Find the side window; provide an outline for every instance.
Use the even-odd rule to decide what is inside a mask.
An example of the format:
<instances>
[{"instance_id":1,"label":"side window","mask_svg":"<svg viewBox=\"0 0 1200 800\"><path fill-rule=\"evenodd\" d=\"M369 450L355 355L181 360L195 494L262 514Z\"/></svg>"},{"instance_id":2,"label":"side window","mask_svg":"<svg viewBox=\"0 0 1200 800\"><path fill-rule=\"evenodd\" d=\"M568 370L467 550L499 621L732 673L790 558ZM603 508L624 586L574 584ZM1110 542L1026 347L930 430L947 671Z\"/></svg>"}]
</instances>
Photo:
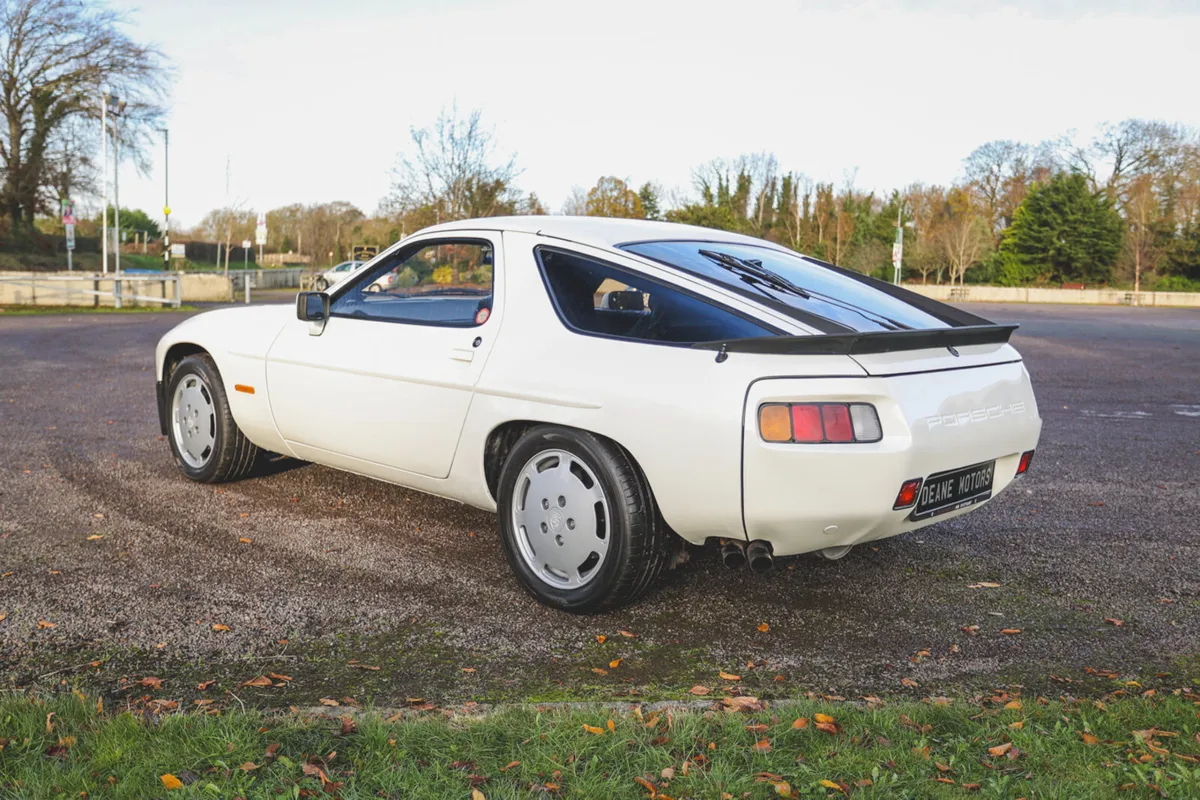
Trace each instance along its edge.
<instances>
[{"instance_id":1,"label":"side window","mask_svg":"<svg viewBox=\"0 0 1200 800\"><path fill-rule=\"evenodd\" d=\"M356 281L331 302L331 315L420 324L469 327L483 324L490 314L492 305L494 252L490 242L478 240L438 240L400 249Z\"/></svg>"},{"instance_id":2,"label":"side window","mask_svg":"<svg viewBox=\"0 0 1200 800\"><path fill-rule=\"evenodd\" d=\"M543 247L536 251L545 281L559 315L568 327L582 333L651 342L681 344L776 335L773 330L699 298L641 276L577 254Z\"/></svg>"}]
</instances>

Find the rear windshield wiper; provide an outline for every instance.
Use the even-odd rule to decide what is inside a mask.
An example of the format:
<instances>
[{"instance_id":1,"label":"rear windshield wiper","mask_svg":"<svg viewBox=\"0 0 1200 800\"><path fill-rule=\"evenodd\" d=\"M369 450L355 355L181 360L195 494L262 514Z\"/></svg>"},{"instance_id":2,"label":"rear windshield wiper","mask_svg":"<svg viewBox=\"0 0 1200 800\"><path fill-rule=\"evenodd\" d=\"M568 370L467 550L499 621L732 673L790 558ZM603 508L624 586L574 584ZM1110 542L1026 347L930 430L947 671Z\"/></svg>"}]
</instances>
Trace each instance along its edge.
<instances>
[{"instance_id":1,"label":"rear windshield wiper","mask_svg":"<svg viewBox=\"0 0 1200 800\"><path fill-rule=\"evenodd\" d=\"M806 299L811 297L810 293L782 276L764 268L758 260L742 259L727 253L704 249L699 249L699 254L735 273L752 278L775 289L791 293Z\"/></svg>"}]
</instances>

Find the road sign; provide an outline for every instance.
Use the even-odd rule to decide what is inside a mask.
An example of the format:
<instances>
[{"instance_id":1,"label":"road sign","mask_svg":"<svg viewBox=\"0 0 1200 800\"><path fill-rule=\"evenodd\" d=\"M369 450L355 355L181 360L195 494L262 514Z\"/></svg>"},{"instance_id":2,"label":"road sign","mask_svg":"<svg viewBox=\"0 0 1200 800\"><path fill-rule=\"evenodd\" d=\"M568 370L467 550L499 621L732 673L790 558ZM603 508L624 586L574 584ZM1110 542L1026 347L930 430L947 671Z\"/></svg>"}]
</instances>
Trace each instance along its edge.
<instances>
[{"instance_id":1,"label":"road sign","mask_svg":"<svg viewBox=\"0 0 1200 800\"><path fill-rule=\"evenodd\" d=\"M267 225L265 213L259 213L257 218L256 233L256 244L261 246L266 244L267 240Z\"/></svg>"},{"instance_id":2,"label":"road sign","mask_svg":"<svg viewBox=\"0 0 1200 800\"><path fill-rule=\"evenodd\" d=\"M72 226L77 223L74 213L74 208L73 201L67 200L63 200L61 205L62 207L62 220L63 224Z\"/></svg>"},{"instance_id":3,"label":"road sign","mask_svg":"<svg viewBox=\"0 0 1200 800\"><path fill-rule=\"evenodd\" d=\"M252 247L252 242L248 239L242 241L241 246L244 249L248 249Z\"/></svg>"},{"instance_id":4,"label":"road sign","mask_svg":"<svg viewBox=\"0 0 1200 800\"><path fill-rule=\"evenodd\" d=\"M65 223L66 239L66 249L70 251L75 249L75 222Z\"/></svg>"},{"instance_id":5,"label":"road sign","mask_svg":"<svg viewBox=\"0 0 1200 800\"><path fill-rule=\"evenodd\" d=\"M371 245L356 245L352 247L352 260L361 261L367 261L375 257L378 253L378 247Z\"/></svg>"},{"instance_id":6,"label":"road sign","mask_svg":"<svg viewBox=\"0 0 1200 800\"><path fill-rule=\"evenodd\" d=\"M170 253L172 258L186 258L186 243L172 243L170 247Z\"/></svg>"}]
</instances>

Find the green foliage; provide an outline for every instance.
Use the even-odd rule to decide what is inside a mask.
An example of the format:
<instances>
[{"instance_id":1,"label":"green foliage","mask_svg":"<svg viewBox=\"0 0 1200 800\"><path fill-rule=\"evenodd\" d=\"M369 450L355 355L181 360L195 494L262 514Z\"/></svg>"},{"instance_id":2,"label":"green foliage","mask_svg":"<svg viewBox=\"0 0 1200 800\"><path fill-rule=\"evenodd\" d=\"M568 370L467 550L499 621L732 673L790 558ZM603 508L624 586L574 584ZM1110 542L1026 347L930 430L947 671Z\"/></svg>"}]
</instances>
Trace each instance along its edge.
<instances>
[{"instance_id":1,"label":"green foliage","mask_svg":"<svg viewBox=\"0 0 1200 800\"><path fill-rule=\"evenodd\" d=\"M134 232L149 232L149 241L155 241L161 239L161 229L158 223L143 210L137 209L121 208L119 221L121 230L127 232L126 241L134 241ZM108 216L109 226L113 225L116 218L114 206L109 205L108 210ZM101 226L101 216L95 220L97 226Z\"/></svg>"},{"instance_id":2,"label":"green foliage","mask_svg":"<svg viewBox=\"0 0 1200 800\"><path fill-rule=\"evenodd\" d=\"M647 182L640 189L638 194L644 213L645 219L656 220L662 219L662 214L660 206L660 202L657 189L652 183Z\"/></svg>"},{"instance_id":3,"label":"green foliage","mask_svg":"<svg viewBox=\"0 0 1200 800\"><path fill-rule=\"evenodd\" d=\"M1112 279L1113 271L1123 241L1123 222L1105 196L1091 191L1083 175L1059 173L1044 184L1034 185L1014 215L1013 223L1006 231L994 267L995 280L1003 285L1017 285L1039 279L1060 282L1106 283Z\"/></svg>"},{"instance_id":4,"label":"green foliage","mask_svg":"<svg viewBox=\"0 0 1200 800\"><path fill-rule=\"evenodd\" d=\"M17 798L86 797L90 798L345 797L468 798L474 786L487 799L541 797L602 798L650 796L648 788L676 798L752 797L957 798L972 796L999 798L1197 797L1200 793L1198 723L1191 699L1179 697L1070 702L990 702L838 704L814 701L780 702L765 710L751 698L747 711L639 711L597 707L566 710L502 710L476 717L406 716L389 722L369 711L344 719L225 710L221 715L165 714L151 723L126 713L106 717L95 712L95 701L66 697L49 703L14 696L0 702L0 795Z\"/></svg>"}]
</instances>

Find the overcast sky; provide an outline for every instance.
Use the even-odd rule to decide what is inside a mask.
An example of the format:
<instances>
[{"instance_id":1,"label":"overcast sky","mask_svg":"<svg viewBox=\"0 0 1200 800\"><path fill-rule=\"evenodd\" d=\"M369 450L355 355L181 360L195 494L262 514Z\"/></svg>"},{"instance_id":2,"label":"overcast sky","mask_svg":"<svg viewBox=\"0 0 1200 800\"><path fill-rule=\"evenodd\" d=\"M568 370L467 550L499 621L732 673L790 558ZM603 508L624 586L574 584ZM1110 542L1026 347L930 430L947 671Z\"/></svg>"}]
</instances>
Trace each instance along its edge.
<instances>
[{"instance_id":1,"label":"overcast sky","mask_svg":"<svg viewBox=\"0 0 1200 800\"><path fill-rule=\"evenodd\" d=\"M601 2L432 0L289 0L146 0L113 4L128 11L130 35L160 47L177 70L170 101L172 219L189 226L226 201L226 158L231 164L230 197L260 211L292 202L350 201L370 214L387 191L397 154L410 145L409 128L431 124L443 106L482 110L505 153L516 153L522 190L533 190L556 212L574 184L589 188L602 174L688 190L693 167L714 157L765 150L775 152L782 168L837 183L856 170L857 186L885 190L915 181L950 182L961 173L963 157L984 141L1006 138L1034 142L1134 116L1200 125L1197 54L1200 50L1200 0L984 3L953 0L894 2L806 2L605 0ZM147 177L128 165L122 168L121 203L159 215L162 204L161 151Z\"/></svg>"}]
</instances>

